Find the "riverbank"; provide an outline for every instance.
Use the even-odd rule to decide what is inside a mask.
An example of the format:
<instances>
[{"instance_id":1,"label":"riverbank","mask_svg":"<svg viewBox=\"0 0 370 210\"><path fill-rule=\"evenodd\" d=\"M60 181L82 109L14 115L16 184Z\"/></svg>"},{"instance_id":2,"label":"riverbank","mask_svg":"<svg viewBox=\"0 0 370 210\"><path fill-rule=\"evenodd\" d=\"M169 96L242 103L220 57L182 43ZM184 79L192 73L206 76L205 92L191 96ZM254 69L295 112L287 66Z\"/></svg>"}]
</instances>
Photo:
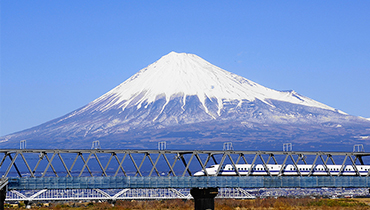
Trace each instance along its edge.
<instances>
[{"instance_id":1,"label":"riverbank","mask_svg":"<svg viewBox=\"0 0 370 210\"><path fill-rule=\"evenodd\" d=\"M215 210L260 210L264 209L275 210L275 209L294 210L302 209L307 210L324 210L328 209L333 210L359 210L370 209L370 198L340 199L329 199L291 198L268 198L264 199L243 200L227 199L215 199ZM148 210L194 210L194 204L193 200L182 200L178 199L176 200L160 200L138 201L134 200L130 201L117 201L115 205L105 202L97 202L99 203L90 202L82 203L84 202L53 203L45 205L46 204L36 203L31 206L32 209L37 209L41 210L52 209L67 210L65 209L86 210L99 210L103 209L110 210L139 210L143 209ZM19 205L12 206L8 205L5 209L16 209L25 208L26 206L22 203Z\"/></svg>"}]
</instances>

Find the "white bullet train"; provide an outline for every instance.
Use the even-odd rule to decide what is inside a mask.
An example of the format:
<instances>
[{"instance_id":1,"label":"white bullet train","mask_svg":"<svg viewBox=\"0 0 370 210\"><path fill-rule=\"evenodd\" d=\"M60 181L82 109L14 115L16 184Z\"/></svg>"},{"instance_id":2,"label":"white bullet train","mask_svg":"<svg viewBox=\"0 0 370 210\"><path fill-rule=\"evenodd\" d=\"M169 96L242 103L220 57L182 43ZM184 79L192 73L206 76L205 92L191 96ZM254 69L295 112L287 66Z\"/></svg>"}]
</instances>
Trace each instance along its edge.
<instances>
[{"instance_id":1,"label":"white bullet train","mask_svg":"<svg viewBox=\"0 0 370 210\"><path fill-rule=\"evenodd\" d=\"M282 165L272 164L266 164L267 169L266 170L263 164L257 164L253 166L253 168L251 164L236 164L237 169L240 175L258 175L262 176L271 174L277 176L281 171L281 175L288 175L295 176L299 175L299 173L303 176L310 174L314 176L325 176L329 175L329 171L331 175L338 175L338 174L350 176L357 176L356 171L352 165L345 165L342 170L342 165L327 165L328 171L325 169L325 165L297 165L299 172L293 164L288 164L284 166L283 170L281 170ZM219 171L219 176L236 176L237 174L236 170L233 168L232 164L225 164ZM356 167L359 173L359 175L364 176L368 175L370 170L370 165L358 165ZM210 168L206 168L207 174L210 176L216 176L217 171L221 165L212 165ZM195 172L194 176L207 176L203 169L202 171Z\"/></svg>"}]
</instances>

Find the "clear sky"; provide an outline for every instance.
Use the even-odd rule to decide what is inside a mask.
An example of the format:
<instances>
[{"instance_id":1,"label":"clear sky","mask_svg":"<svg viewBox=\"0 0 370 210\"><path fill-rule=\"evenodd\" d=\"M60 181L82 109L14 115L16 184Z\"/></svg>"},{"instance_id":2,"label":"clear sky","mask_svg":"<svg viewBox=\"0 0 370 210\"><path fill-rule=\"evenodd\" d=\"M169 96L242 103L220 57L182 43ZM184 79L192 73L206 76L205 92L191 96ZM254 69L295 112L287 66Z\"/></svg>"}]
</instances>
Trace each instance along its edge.
<instances>
[{"instance_id":1,"label":"clear sky","mask_svg":"<svg viewBox=\"0 0 370 210\"><path fill-rule=\"evenodd\" d=\"M294 90L303 95L353 115L370 118L370 1L209 1L91 1L26 1L1 1L1 35L0 136L29 128L61 116L85 105L115 87L140 70L171 51L193 53L216 65L267 87L279 90Z\"/></svg>"}]
</instances>

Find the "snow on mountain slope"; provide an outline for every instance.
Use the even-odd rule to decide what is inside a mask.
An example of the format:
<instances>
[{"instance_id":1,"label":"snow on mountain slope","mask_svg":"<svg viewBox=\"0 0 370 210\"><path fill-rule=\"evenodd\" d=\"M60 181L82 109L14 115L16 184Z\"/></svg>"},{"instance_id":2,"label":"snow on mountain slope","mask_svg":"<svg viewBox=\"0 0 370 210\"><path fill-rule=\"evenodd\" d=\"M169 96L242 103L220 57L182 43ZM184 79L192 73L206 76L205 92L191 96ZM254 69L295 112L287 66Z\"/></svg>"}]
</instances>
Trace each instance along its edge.
<instances>
[{"instance_id":1,"label":"snow on mountain slope","mask_svg":"<svg viewBox=\"0 0 370 210\"><path fill-rule=\"evenodd\" d=\"M85 106L65 115L29 129L5 136L0 138L0 146L12 148L18 146L20 140L27 140L27 145L38 147L87 148L92 140L101 140L108 148L126 147L129 143L136 147L148 148L147 144L162 140L167 140L177 145L213 145L224 140L244 142L246 146L253 142L263 145L268 141L272 142L276 145L280 145L281 141L292 139L297 143L308 145L312 142L324 142L331 141L336 145L339 138L347 142L349 137L352 142L364 141L355 136L370 136L370 125L368 121L358 117L352 116L306 97L300 95L294 91L277 91L263 86L213 65L198 56L191 54L171 52L137 73L110 91Z\"/></svg>"},{"instance_id":2,"label":"snow on mountain slope","mask_svg":"<svg viewBox=\"0 0 370 210\"><path fill-rule=\"evenodd\" d=\"M241 103L244 100L253 101L257 99L269 104L266 99L270 99L288 102L296 104L320 108L335 111L337 110L321 103L300 95L293 91L288 92L282 91L278 91L264 87L256 83L237 75L224 70L216 66L193 54L171 52L161 58L156 62L143 69L115 88L92 102L80 112L92 108L97 111L105 111L117 106L123 110L129 107L135 106L139 109L143 104L150 104L160 97L164 97L166 101L162 108L164 109L172 97L181 96L183 100L183 106L185 105L187 96L197 96L202 104L205 111L214 118L208 110L206 103L207 98L212 101L217 100L218 108L217 114L219 115L223 107L223 101L230 101L237 100ZM108 98L110 102L105 102Z\"/></svg>"}]
</instances>

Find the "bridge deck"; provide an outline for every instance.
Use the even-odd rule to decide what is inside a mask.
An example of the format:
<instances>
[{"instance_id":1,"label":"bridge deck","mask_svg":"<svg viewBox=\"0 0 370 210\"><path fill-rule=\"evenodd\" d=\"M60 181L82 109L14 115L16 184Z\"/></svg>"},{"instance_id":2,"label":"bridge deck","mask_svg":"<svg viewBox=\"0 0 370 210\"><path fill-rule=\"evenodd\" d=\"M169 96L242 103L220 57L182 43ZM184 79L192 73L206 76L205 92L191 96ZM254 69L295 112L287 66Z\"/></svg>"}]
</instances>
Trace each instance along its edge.
<instances>
[{"instance_id":1,"label":"bridge deck","mask_svg":"<svg viewBox=\"0 0 370 210\"><path fill-rule=\"evenodd\" d=\"M370 187L370 177L350 176L313 176L309 177L293 176L272 177L268 176L231 177L123 177L54 177L32 178L9 178L8 189L22 190L51 189L96 189L143 188L207 188L211 187L224 188L297 188L309 188L332 187L354 187L365 188Z\"/></svg>"},{"instance_id":2,"label":"bridge deck","mask_svg":"<svg viewBox=\"0 0 370 210\"><path fill-rule=\"evenodd\" d=\"M365 165L366 159L370 153L358 152L320 152L246 151L192 151L148 150L0 150L0 175L9 178L9 189L82 189L147 188L191 188L196 187L201 188L212 187L225 188L223 187L260 188L292 187L303 188L332 187L359 187L363 188L370 187L370 171L365 175L359 173L358 166ZM299 176L284 176L280 170L279 175L255 176L251 174L242 177L236 168L236 164L261 164L265 167L270 162L281 165L292 164L297 168ZM207 175L203 177L193 177L194 172L204 170L212 164L232 164L238 176L233 177L213 176ZM327 176L315 176L311 173L307 176L303 176L299 171L298 164L322 164L325 168ZM328 164L341 165L339 175L333 175L328 169ZM356 176L346 176L343 168L347 165L353 166Z\"/></svg>"}]
</instances>

